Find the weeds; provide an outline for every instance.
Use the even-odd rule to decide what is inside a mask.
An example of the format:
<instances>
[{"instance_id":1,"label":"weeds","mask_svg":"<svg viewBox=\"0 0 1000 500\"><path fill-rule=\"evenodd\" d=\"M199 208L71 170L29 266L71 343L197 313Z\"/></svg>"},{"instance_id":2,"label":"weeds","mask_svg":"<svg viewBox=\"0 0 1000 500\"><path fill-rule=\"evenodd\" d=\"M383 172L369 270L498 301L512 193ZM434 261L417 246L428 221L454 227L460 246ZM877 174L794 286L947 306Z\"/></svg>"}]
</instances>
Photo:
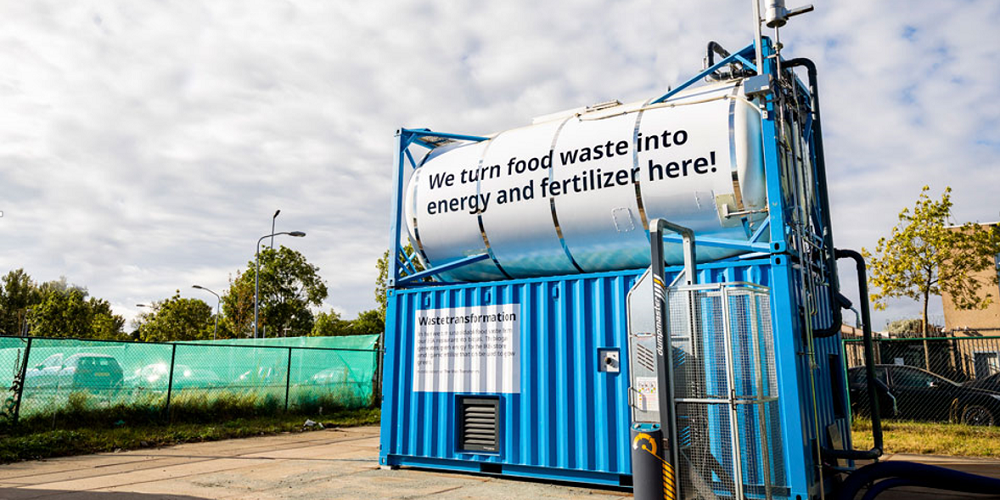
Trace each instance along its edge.
<instances>
[{"instance_id":1,"label":"weeds","mask_svg":"<svg viewBox=\"0 0 1000 500\"><path fill-rule=\"evenodd\" d=\"M144 425L124 424L115 428L95 428L61 429L27 433L20 432L0 438L0 463L102 452L158 447L185 443L249 437L287 432L302 432L310 430L301 426L306 417L322 422L326 425L343 427L378 424L380 416L379 410L371 407L351 410L337 410L320 417L314 414L289 413L251 418L240 418L209 425L198 423L187 423L167 425Z\"/></svg>"}]
</instances>

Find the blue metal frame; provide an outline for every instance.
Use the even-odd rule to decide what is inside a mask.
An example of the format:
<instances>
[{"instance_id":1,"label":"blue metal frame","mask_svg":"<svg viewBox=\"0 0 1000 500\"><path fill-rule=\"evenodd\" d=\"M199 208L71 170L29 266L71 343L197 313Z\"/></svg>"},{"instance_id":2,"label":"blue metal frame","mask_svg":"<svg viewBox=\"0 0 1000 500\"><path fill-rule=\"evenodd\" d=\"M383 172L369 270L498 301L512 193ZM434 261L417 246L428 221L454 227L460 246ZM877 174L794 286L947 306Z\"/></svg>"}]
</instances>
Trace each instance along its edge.
<instances>
[{"instance_id":1,"label":"blue metal frame","mask_svg":"<svg viewBox=\"0 0 1000 500\"><path fill-rule=\"evenodd\" d=\"M488 137L440 132L435 132L428 129L411 129L401 128L396 131L393 164L393 206L391 214L387 285L389 289L396 287L406 282L417 282L416 271L411 258L400 245L403 219L402 200L405 167L404 158L408 161L413 169L419 168L408 148L414 144L430 149L437 147L421 139L428 137L455 140L477 142L487 140ZM411 279L405 281L401 280L400 266L401 260L406 262L405 270ZM420 277L430 276L445 270L438 267L435 272L423 272ZM476 261L464 259L460 265L464 265Z\"/></svg>"},{"instance_id":2,"label":"blue metal frame","mask_svg":"<svg viewBox=\"0 0 1000 500\"><path fill-rule=\"evenodd\" d=\"M752 43L739 51L724 58L660 97L650 102L650 104L657 104L665 101L694 84L699 82L719 69L730 64L738 62L742 64L745 69L756 72L757 68L754 64L748 61L745 57L752 57L754 53L754 44Z\"/></svg>"},{"instance_id":3,"label":"blue metal frame","mask_svg":"<svg viewBox=\"0 0 1000 500\"><path fill-rule=\"evenodd\" d=\"M836 419L830 398L817 402L815 412L809 380L810 366L803 313L809 307L801 302L800 273L818 263L800 261L800 255L789 244L790 223L796 200L781 188L784 182L774 96L769 93L763 104L762 148L769 216L747 241L697 237L697 245L747 250L751 254L698 266L702 283L743 280L770 286L776 368L777 372L784 470L779 471L789 497L813 498L829 484L819 484L814 439L824 443L827 437L814 435L813 429L837 423L849 448L851 435L845 419ZM418 432L403 431L404 423L389 416L394 405L402 405L411 419L424 419L417 409L440 410L448 403L431 397L417 397L405 385L405 371L412 369L406 361L406 346L396 343L412 319L415 297L422 297L420 307L454 307L437 302L459 291L470 298L486 291L538 285L566 292L584 282L633 278L645 270L634 270L477 283L445 283L436 274L489 258L487 254L475 255L418 272L411 258L400 245L403 228L402 196L406 162L414 169L419 166L408 149L412 144L433 150L437 145L425 139L439 138L454 141L484 141L487 137L431 131L427 129L399 129L395 137L393 189L385 352L384 402L381 464L386 465L407 465L479 472L481 463L503 464L503 474L617 485L620 469L583 470L552 465L533 466L504 463L500 457L482 454L446 458L443 450L447 443L431 443L436 455L400 455L398 449L418 449ZM748 71L758 71L751 61L756 46L751 44L722 59L651 103L664 102L726 65L738 64ZM839 337L816 340L813 348L823 361L814 373L817 386L826 387L834 379L824 356L841 356ZM777 60L772 42L763 37L761 49L764 64L760 71L777 81ZM550 359L555 351L567 348L563 339L537 353L526 349L522 355ZM572 436L562 436L558 442L538 444L540 453L571 444ZM553 412L554 418L578 419L586 416L564 414L568 410L544 405L538 411ZM814 170L816 150L809 120L804 132ZM438 435L446 422L421 422L419 431ZM616 453L605 444L594 442L581 444L593 453ZM583 318L573 318L566 324L555 324L545 328L575 328ZM807 208L810 214L830 210L814 197L816 205ZM545 368L556 372L566 369L565 361L555 360L555 365ZM792 74L797 90L808 96L807 87ZM666 234L665 241L679 244L681 237ZM536 388L521 382L529 396ZM680 272L680 266L668 268L668 274ZM511 415L529 419L539 417L531 414ZM507 412L516 411L513 404L506 404ZM768 244L760 241L766 233L770 236ZM553 459L562 465L566 456ZM756 270L745 276L747 266ZM599 314L621 314L612 310ZM565 391L556 398L567 398ZM431 439L422 433L419 439ZM821 302L819 308L830 306Z\"/></svg>"}]
</instances>

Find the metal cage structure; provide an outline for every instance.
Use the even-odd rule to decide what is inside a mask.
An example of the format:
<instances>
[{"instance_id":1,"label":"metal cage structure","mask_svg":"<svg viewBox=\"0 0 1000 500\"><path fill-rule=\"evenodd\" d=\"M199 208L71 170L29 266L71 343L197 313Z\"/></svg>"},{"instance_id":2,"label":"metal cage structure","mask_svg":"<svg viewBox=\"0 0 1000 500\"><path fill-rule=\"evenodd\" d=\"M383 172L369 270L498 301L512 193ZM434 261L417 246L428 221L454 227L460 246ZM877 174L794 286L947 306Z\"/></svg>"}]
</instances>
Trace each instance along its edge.
<instances>
[{"instance_id":1,"label":"metal cage structure","mask_svg":"<svg viewBox=\"0 0 1000 500\"><path fill-rule=\"evenodd\" d=\"M403 128L395 136L386 318L380 464L387 467L410 466L623 486L632 485L629 433L631 405L630 369L627 296L646 268L473 282L449 282L440 274L493 257L486 251L424 269L417 251L404 246L404 184L409 174L421 168L421 155L452 144L491 141L491 137ZM736 392L717 395L705 378L704 393L682 394L677 399L691 420L704 417L708 436L687 435L681 439L695 457L722 456L719 445L737 434L737 455L730 455L733 484L721 487L718 474L700 479L715 496L734 498L817 498L833 486L821 452L851 442L839 331L838 289L814 69L802 60L785 61L769 38L761 38L762 68L752 63L757 47L753 43L716 61L678 87L648 103L670 103L679 93L707 79L734 78L760 110L761 146L767 198L766 218L746 241L697 237L697 247L738 248L742 255L698 264L697 281L706 287L685 292L701 294L706 305L721 298L753 305L754 316L732 324L757 325L739 334L710 333L709 338L734 343L712 352L726 360L726 369L708 378ZM499 314L518 313L510 343L517 348L516 362L479 369L505 380L502 388L456 385L430 391L420 385L421 324L441 311ZM490 431L479 450L463 445L464 408L470 397L490 409L475 415L495 415L475 431ZM793 67L809 67L809 84L796 77ZM718 318L700 327L729 325L734 318ZM666 268L667 280L678 278L682 265ZM667 235L666 244L680 244L681 236Z\"/></svg>"}]
</instances>

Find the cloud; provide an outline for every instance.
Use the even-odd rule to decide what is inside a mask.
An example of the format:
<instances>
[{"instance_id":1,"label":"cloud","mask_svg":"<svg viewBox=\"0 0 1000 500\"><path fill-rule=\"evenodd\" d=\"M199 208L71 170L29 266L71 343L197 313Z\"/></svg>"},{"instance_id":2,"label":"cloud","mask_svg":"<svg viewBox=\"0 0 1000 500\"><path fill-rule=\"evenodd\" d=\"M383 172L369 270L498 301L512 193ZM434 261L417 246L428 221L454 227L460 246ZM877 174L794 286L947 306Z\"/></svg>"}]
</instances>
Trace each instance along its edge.
<instances>
[{"instance_id":1,"label":"cloud","mask_svg":"<svg viewBox=\"0 0 1000 500\"><path fill-rule=\"evenodd\" d=\"M0 268L23 268L42 281L65 275L130 317L134 304L169 297L176 288L197 297L191 283L224 290L228 276L252 259L256 238L269 232L271 214L279 207L278 230L306 230L307 238L281 240L318 264L331 289L330 303L349 316L373 306L374 263L388 243L392 132L401 125L482 134L522 125L535 116L610 99L633 100L658 95L700 70L706 41L715 39L733 50L751 41L750 13L745 1L671 3L585 1L551 5L522 2L161 2L131 0L99 3L15 2L0 7L0 203ZM812 57L820 66L824 120L836 238L841 247L869 247L891 227L900 208L913 203L921 185L953 186L956 220L997 220L991 186L1000 185L998 125L1000 108L991 94L998 86L998 5L988 1L953 4L854 1L817 5L817 11L793 20L781 33L790 55ZM900 302L893 310L911 312L913 306Z\"/></svg>"}]
</instances>

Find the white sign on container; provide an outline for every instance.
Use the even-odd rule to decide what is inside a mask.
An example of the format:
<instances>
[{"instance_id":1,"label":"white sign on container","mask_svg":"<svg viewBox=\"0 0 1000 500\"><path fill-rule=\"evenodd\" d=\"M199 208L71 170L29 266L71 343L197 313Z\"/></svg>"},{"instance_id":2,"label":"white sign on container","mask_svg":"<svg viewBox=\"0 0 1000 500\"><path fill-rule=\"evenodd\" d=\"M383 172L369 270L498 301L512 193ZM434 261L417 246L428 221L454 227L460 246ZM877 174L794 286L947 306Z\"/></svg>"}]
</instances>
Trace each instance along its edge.
<instances>
[{"instance_id":1,"label":"white sign on container","mask_svg":"<svg viewBox=\"0 0 1000 500\"><path fill-rule=\"evenodd\" d=\"M414 355L413 391L418 392L513 393L520 393L520 347L519 304L503 304L456 308L416 310L414 322Z\"/></svg>"}]
</instances>

